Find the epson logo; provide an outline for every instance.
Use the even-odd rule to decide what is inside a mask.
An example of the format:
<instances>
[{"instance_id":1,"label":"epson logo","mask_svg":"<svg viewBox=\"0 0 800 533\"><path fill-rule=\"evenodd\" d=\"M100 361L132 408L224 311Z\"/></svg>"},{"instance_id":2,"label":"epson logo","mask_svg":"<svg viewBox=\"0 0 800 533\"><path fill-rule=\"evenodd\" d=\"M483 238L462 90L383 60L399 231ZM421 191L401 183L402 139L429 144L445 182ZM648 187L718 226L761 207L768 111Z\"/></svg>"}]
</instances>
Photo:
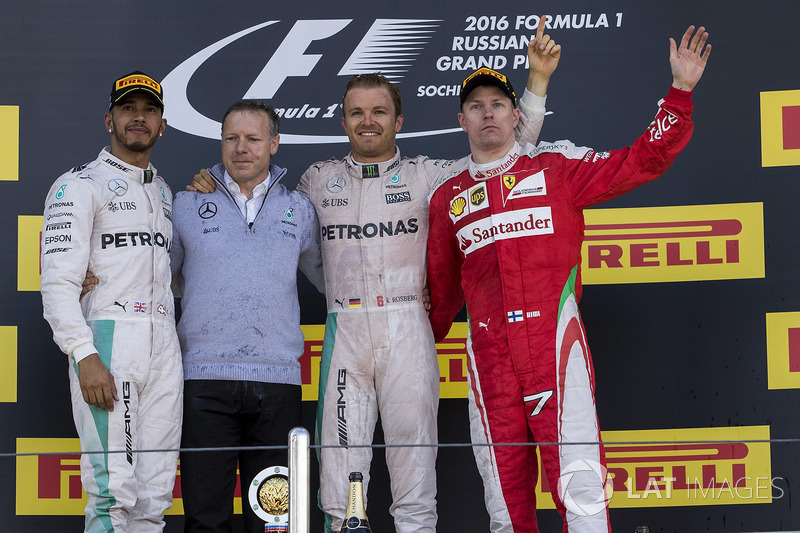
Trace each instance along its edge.
<instances>
[{"instance_id":1,"label":"epson logo","mask_svg":"<svg viewBox=\"0 0 800 533\"><path fill-rule=\"evenodd\" d=\"M165 115L171 127L193 135L220 140L221 123L199 112L189 100L190 84L206 84L209 76L194 76L206 63L228 46L262 30L284 37L267 58L260 73L242 86L242 98L285 102L288 107L275 109L285 121L280 140L284 144L348 143L348 138L339 130L340 95L322 91L304 100L292 101L280 91L286 82L297 82L291 78L308 78L307 83L322 87L331 86L334 79L319 79L319 65L334 65L338 84L343 86L347 76L382 71L391 81L398 82L404 78L441 24L440 20L416 19L374 19L370 21L347 19L325 19L321 20L269 20L234 33L204 47L173 69L162 81L165 97ZM342 50L335 47L320 46L320 42L334 38L339 42L351 34L357 39L360 28L367 28L359 40L353 41L353 48ZM456 128L400 133L398 138L438 135L460 131ZM323 119L329 119L328 135L315 133L303 134L291 131L319 132ZM310 49L326 51L322 53L308 53Z\"/></svg>"},{"instance_id":2,"label":"epson logo","mask_svg":"<svg viewBox=\"0 0 800 533\"><path fill-rule=\"evenodd\" d=\"M58 242L71 242L71 235L51 235L53 236L48 236L44 238L44 245L47 245Z\"/></svg>"}]
</instances>

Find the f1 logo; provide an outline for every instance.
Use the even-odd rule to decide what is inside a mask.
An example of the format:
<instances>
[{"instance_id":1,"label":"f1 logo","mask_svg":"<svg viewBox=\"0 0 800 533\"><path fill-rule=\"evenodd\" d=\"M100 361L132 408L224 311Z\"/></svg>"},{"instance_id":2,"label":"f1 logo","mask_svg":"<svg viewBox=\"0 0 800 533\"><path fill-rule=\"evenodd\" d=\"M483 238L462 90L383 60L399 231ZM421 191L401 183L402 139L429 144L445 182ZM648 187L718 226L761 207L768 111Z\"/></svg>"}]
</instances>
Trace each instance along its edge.
<instances>
[{"instance_id":1,"label":"f1 logo","mask_svg":"<svg viewBox=\"0 0 800 533\"><path fill-rule=\"evenodd\" d=\"M376 19L338 72L338 77L370 72L385 72L388 79L403 78L396 67L400 61L406 70L414 59L408 59L430 40L439 21L403 19ZM323 55L305 53L312 43L332 37L349 25L354 19L325 19L321 20L297 20L242 98L272 100L288 77L309 77ZM162 80L165 97L165 114L171 126L190 134L219 140L221 124L203 115L192 106L188 99L188 86L195 72L208 60L223 48L254 32L281 22L277 20L270 20L235 33L204 48L184 61ZM347 142L347 137L331 140L331 136L282 134L281 142L285 144L299 143L310 144L320 142ZM332 117L334 107L311 102L308 107L325 107Z\"/></svg>"}]
</instances>

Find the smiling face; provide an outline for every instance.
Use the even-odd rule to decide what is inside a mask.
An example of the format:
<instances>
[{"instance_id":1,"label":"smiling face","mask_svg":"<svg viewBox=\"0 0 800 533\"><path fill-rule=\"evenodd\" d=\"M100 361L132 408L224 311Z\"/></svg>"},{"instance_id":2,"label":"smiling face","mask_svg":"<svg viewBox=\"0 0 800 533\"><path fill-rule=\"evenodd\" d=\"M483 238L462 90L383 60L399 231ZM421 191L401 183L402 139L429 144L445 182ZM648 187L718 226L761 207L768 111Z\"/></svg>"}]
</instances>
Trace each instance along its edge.
<instances>
[{"instance_id":1,"label":"smiling face","mask_svg":"<svg viewBox=\"0 0 800 533\"><path fill-rule=\"evenodd\" d=\"M479 163L493 161L505 155L515 142L514 130L519 120L519 110L514 107L511 99L496 86L487 85L478 87L471 92L462 105L462 111L458 116L461 127L468 135L474 162Z\"/></svg>"},{"instance_id":2,"label":"smiling face","mask_svg":"<svg viewBox=\"0 0 800 533\"><path fill-rule=\"evenodd\" d=\"M225 118L222 129L222 158L223 164L232 178L239 186L242 192L249 195L254 187L265 180L269 174L271 156L277 152L279 144L279 135L271 136L269 119L266 113L255 111L233 111Z\"/></svg>"},{"instance_id":3,"label":"smiling face","mask_svg":"<svg viewBox=\"0 0 800 533\"><path fill-rule=\"evenodd\" d=\"M403 115L395 115L395 106L387 89L383 87L357 87L348 91L344 99L342 124L349 139L353 158L360 163L372 163L390 160L395 154L396 133L400 131L403 121Z\"/></svg>"},{"instance_id":4,"label":"smiling face","mask_svg":"<svg viewBox=\"0 0 800 533\"><path fill-rule=\"evenodd\" d=\"M115 104L105 116L106 127L111 131L111 153L127 161L125 155L146 153L151 150L158 137L166 129L166 120L162 118L162 109L155 98L143 92L137 92Z\"/></svg>"}]
</instances>

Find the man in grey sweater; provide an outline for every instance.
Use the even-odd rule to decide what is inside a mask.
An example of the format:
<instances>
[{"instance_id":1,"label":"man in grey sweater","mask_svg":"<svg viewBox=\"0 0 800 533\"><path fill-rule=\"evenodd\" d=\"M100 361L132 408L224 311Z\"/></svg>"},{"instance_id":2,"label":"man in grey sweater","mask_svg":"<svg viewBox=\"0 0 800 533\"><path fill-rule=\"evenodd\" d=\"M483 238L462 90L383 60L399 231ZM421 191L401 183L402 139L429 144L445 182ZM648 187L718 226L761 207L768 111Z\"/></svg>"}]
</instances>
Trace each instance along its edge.
<instances>
[{"instance_id":1,"label":"man in grey sweater","mask_svg":"<svg viewBox=\"0 0 800 533\"><path fill-rule=\"evenodd\" d=\"M173 216L174 230L171 263L176 294L182 293L182 315L178 326L185 376L183 448L258 446L284 444L290 429L301 424L301 377L299 360L304 348L297 292L297 266L320 291L324 291L317 216L305 195L287 191L280 181L287 171L269 163L279 146L279 119L272 108L255 101L240 101L227 110L222 126L222 163L207 170L218 185L214 193L182 192L175 197ZM181 474L186 531L232 531L236 464L238 459L244 495L247 483L266 466L286 464L286 451L263 450L182 453ZM264 532L264 523L244 509L245 532Z\"/></svg>"}]
</instances>

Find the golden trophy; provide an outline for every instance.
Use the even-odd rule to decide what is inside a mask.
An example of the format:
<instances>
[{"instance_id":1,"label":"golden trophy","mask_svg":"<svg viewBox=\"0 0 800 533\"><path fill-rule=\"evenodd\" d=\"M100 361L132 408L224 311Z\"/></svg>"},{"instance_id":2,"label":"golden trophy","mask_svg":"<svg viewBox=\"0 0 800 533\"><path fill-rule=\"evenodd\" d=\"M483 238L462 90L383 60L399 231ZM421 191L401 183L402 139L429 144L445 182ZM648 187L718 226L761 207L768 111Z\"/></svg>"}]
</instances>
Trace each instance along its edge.
<instances>
[{"instance_id":1,"label":"golden trophy","mask_svg":"<svg viewBox=\"0 0 800 533\"><path fill-rule=\"evenodd\" d=\"M261 471L251 482L248 494L250 509L265 522L265 532L288 532L289 493L288 474L288 468L280 466L272 466Z\"/></svg>"}]
</instances>

